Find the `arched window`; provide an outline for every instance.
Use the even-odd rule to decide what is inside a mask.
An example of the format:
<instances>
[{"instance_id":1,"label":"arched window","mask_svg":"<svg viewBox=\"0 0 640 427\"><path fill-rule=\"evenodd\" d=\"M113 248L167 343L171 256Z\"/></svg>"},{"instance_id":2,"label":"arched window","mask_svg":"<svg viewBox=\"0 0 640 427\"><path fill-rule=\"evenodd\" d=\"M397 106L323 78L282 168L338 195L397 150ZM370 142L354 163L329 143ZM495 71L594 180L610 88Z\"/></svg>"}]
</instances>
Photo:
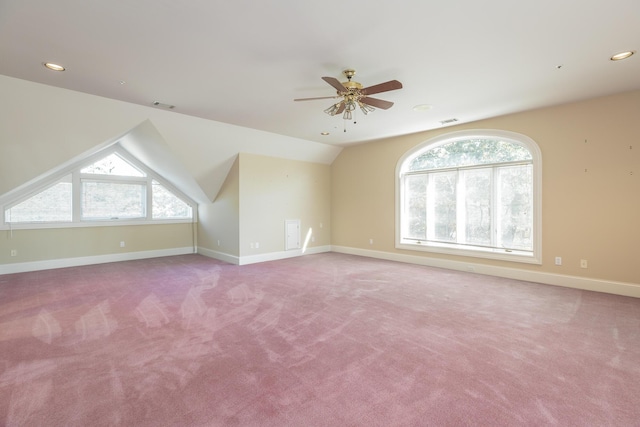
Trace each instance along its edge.
<instances>
[{"instance_id":1,"label":"arched window","mask_svg":"<svg viewBox=\"0 0 640 427\"><path fill-rule=\"evenodd\" d=\"M483 130L450 133L427 141L406 153L399 161L397 167L397 201L396 248L418 250L532 263L541 263L541 155L537 144L526 136L510 132Z\"/></svg>"}]
</instances>

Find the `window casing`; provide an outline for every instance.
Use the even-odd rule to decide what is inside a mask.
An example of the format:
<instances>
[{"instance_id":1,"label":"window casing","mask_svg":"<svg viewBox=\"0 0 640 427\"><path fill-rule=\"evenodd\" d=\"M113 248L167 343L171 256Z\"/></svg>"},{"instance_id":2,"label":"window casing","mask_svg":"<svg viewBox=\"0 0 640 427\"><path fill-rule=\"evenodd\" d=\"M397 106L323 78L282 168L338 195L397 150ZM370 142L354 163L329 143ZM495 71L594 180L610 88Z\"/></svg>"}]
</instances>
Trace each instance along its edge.
<instances>
[{"instance_id":1,"label":"window casing","mask_svg":"<svg viewBox=\"0 0 640 427\"><path fill-rule=\"evenodd\" d=\"M541 263L541 187L541 158L539 149L534 141L523 135L501 131L464 131L444 135L425 142L406 153L398 162L396 178L396 248L532 263Z\"/></svg>"},{"instance_id":2,"label":"window casing","mask_svg":"<svg viewBox=\"0 0 640 427\"><path fill-rule=\"evenodd\" d=\"M2 228L38 228L106 225L120 225L167 222L193 222L195 203L162 179L123 149L113 148L97 154L64 172L33 186L16 198L2 206Z\"/></svg>"}]
</instances>

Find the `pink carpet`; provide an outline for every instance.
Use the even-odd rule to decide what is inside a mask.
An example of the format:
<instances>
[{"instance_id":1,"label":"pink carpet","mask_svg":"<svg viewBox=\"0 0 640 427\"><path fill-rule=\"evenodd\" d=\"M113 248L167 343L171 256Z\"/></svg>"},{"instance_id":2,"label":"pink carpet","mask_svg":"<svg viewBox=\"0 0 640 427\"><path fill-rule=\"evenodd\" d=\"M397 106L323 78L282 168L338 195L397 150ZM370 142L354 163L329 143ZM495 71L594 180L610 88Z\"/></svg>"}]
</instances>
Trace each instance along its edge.
<instances>
[{"instance_id":1,"label":"pink carpet","mask_svg":"<svg viewBox=\"0 0 640 427\"><path fill-rule=\"evenodd\" d=\"M191 255L0 276L0 423L11 426L513 426L518 425L601 426L640 426L640 300L636 299L344 255L329 253L238 267L196 255Z\"/></svg>"}]
</instances>

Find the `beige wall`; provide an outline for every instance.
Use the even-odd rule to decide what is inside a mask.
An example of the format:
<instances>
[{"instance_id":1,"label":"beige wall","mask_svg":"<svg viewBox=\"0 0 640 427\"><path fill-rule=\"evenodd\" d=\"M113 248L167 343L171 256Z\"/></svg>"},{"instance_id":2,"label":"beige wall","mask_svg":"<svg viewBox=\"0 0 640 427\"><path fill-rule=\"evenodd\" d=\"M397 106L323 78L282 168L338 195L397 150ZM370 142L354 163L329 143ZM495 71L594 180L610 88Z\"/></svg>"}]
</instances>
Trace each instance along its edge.
<instances>
[{"instance_id":1,"label":"beige wall","mask_svg":"<svg viewBox=\"0 0 640 427\"><path fill-rule=\"evenodd\" d=\"M640 91L628 93L490 119L462 125L359 145L344 149L332 165L332 226L331 241L332 245L435 258L446 258L511 268L621 282L640 283L640 252L637 247L640 237L640 127L637 122L640 117ZM394 208L395 186L394 174L397 161L407 150L435 136L466 129L497 129L521 133L533 139L541 149L543 161L543 241L541 266L439 255L414 251L399 251L394 248L395 212ZM580 259L588 259L588 269L580 269ZM554 265L555 256L562 256L563 266Z\"/></svg>"},{"instance_id":2,"label":"beige wall","mask_svg":"<svg viewBox=\"0 0 640 427\"><path fill-rule=\"evenodd\" d=\"M285 220L298 218L301 222L301 233L303 239L311 228L315 242L309 242L308 247L330 245L330 192L331 170L329 165L306 162L242 153L239 154L240 175L240 233L239 238L240 256L245 256L285 251ZM259 248L255 248L255 243L259 243Z\"/></svg>"},{"instance_id":3,"label":"beige wall","mask_svg":"<svg viewBox=\"0 0 640 427\"><path fill-rule=\"evenodd\" d=\"M215 200L209 204L200 204L199 209L198 246L235 257L239 257L239 235L240 231L239 216L240 207L239 202L239 159L237 156Z\"/></svg>"},{"instance_id":4,"label":"beige wall","mask_svg":"<svg viewBox=\"0 0 640 427\"><path fill-rule=\"evenodd\" d=\"M7 264L44 261L93 256L121 254L132 252L154 251L178 248L185 248L193 246L193 228L196 224L187 223L169 224L122 226L53 228L6 231L0 231L0 265ZM10 256L12 250L16 250L18 254L14 257ZM120 241L125 241L125 248L120 247Z\"/></svg>"}]
</instances>

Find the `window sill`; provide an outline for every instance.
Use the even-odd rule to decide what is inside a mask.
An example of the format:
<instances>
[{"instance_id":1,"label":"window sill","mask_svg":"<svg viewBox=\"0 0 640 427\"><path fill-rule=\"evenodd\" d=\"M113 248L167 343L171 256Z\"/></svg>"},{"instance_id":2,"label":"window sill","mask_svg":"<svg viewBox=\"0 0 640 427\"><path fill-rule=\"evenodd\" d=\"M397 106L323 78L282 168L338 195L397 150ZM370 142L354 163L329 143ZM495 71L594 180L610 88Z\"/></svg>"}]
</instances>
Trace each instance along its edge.
<instances>
[{"instance_id":1,"label":"window sill","mask_svg":"<svg viewBox=\"0 0 640 427\"><path fill-rule=\"evenodd\" d=\"M161 225L163 224L194 223L198 221L190 219L167 219L165 220L155 220L151 221L147 220L102 220L75 222L41 223L17 223L10 225L7 224L0 226L0 230L15 230L38 229L57 229L70 228L93 227L123 226L142 225Z\"/></svg>"},{"instance_id":2,"label":"window sill","mask_svg":"<svg viewBox=\"0 0 640 427\"><path fill-rule=\"evenodd\" d=\"M533 264L541 265L541 260L533 253L524 251L483 248L471 248L466 246L451 244L441 244L430 242L415 243L414 241L402 241L396 243L396 249L437 253L450 255L472 257L513 262Z\"/></svg>"}]
</instances>

